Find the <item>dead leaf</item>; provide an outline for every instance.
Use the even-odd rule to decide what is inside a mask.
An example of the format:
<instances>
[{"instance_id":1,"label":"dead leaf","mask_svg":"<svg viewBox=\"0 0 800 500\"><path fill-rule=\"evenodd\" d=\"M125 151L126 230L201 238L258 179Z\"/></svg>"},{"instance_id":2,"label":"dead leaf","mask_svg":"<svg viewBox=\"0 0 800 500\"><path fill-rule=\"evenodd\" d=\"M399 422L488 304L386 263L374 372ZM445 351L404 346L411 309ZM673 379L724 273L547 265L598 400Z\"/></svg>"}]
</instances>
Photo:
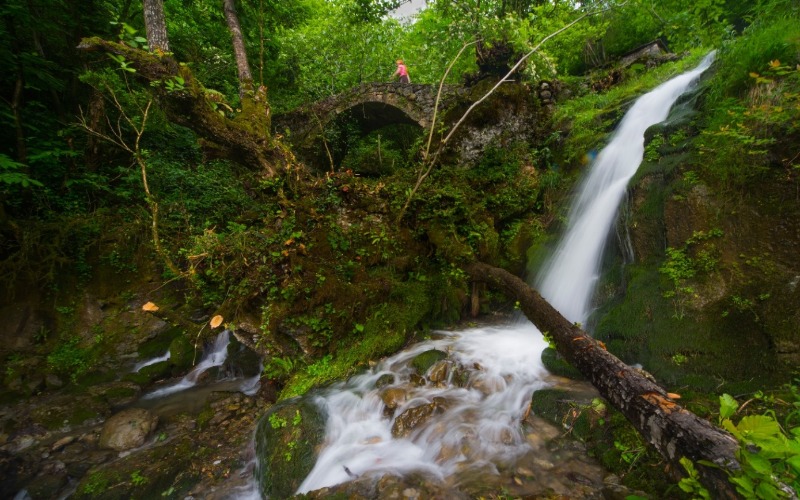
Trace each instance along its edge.
<instances>
[{"instance_id":1,"label":"dead leaf","mask_svg":"<svg viewBox=\"0 0 800 500\"><path fill-rule=\"evenodd\" d=\"M158 306L152 302L148 302L142 306L142 310L145 311L150 312L154 312L159 310Z\"/></svg>"},{"instance_id":2,"label":"dead leaf","mask_svg":"<svg viewBox=\"0 0 800 500\"><path fill-rule=\"evenodd\" d=\"M222 323L224 318L220 315L216 315L211 319L209 325L210 323L211 328L215 328L219 327Z\"/></svg>"}]
</instances>

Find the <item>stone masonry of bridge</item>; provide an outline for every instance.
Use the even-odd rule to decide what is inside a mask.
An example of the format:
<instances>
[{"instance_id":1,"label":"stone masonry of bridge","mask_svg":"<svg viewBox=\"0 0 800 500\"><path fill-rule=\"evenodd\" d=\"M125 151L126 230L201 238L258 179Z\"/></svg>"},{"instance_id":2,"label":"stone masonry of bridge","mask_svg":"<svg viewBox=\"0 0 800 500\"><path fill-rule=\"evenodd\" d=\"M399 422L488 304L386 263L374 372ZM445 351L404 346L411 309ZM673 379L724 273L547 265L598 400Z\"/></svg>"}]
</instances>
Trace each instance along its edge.
<instances>
[{"instance_id":1,"label":"stone masonry of bridge","mask_svg":"<svg viewBox=\"0 0 800 500\"><path fill-rule=\"evenodd\" d=\"M281 115L276 115L273 120L273 127L276 133L284 134L289 141L297 146L305 146L319 134L329 122L348 110L361 107L363 115L371 114L376 122L398 122L415 123L424 128L429 127L439 85L388 83L372 83L360 85L340 94L332 96L318 102ZM460 85L444 85L439 100L439 111L449 108L466 90Z\"/></svg>"}]
</instances>

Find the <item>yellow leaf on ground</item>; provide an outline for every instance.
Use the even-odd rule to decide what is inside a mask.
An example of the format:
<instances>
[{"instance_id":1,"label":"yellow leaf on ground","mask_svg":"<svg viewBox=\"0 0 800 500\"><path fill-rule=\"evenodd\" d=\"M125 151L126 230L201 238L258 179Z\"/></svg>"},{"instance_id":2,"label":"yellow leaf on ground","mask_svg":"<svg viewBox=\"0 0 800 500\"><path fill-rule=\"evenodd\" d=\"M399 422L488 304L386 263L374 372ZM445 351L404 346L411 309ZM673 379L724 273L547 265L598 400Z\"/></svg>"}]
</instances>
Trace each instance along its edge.
<instances>
[{"instance_id":1,"label":"yellow leaf on ground","mask_svg":"<svg viewBox=\"0 0 800 500\"><path fill-rule=\"evenodd\" d=\"M142 310L149 312L154 312L159 310L158 306L152 302L148 302L142 306Z\"/></svg>"},{"instance_id":2,"label":"yellow leaf on ground","mask_svg":"<svg viewBox=\"0 0 800 500\"><path fill-rule=\"evenodd\" d=\"M223 316L219 315L215 315L210 321L210 325L212 328L216 328L222 324L223 320Z\"/></svg>"}]
</instances>

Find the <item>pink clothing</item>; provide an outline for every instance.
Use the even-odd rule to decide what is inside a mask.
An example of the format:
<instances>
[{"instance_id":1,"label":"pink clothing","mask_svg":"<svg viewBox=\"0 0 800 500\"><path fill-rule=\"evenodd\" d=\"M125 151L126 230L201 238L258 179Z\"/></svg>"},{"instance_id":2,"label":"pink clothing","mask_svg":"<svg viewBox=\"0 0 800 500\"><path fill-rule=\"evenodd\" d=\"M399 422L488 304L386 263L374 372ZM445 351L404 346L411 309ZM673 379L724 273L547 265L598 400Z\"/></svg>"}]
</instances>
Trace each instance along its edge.
<instances>
[{"instance_id":1,"label":"pink clothing","mask_svg":"<svg viewBox=\"0 0 800 500\"><path fill-rule=\"evenodd\" d=\"M408 76L408 72L406 66L403 64L399 64L396 71L395 75L398 75L402 77L404 76Z\"/></svg>"}]
</instances>

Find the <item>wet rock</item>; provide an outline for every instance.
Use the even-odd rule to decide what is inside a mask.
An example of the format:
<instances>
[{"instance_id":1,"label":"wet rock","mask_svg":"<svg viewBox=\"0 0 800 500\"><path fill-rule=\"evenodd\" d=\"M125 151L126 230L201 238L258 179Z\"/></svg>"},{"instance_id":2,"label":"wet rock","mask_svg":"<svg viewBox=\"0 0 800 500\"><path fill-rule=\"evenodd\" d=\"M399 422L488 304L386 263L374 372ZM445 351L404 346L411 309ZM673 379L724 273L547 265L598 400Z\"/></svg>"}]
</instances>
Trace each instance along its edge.
<instances>
[{"instance_id":1,"label":"wet rock","mask_svg":"<svg viewBox=\"0 0 800 500\"><path fill-rule=\"evenodd\" d=\"M256 432L256 451L260 464L260 469L257 473L261 491L267 498L286 498L291 496L297 489L313 467L316 460L317 448L323 442L325 434L325 418L316 406L303 399L296 398L274 405L259 421Z\"/></svg>"},{"instance_id":2,"label":"wet rock","mask_svg":"<svg viewBox=\"0 0 800 500\"><path fill-rule=\"evenodd\" d=\"M118 407L126 405L135 401L141 393L141 389L138 384L128 381L116 381L110 383L98 385L90 388L89 393L97 398L101 398L106 401L109 405Z\"/></svg>"},{"instance_id":3,"label":"wet rock","mask_svg":"<svg viewBox=\"0 0 800 500\"><path fill-rule=\"evenodd\" d=\"M631 497L648 498L647 494L641 491L631 489L621 484L621 479L617 476L612 474L606 477L601 491L603 496L604 500L624 500Z\"/></svg>"},{"instance_id":4,"label":"wet rock","mask_svg":"<svg viewBox=\"0 0 800 500\"><path fill-rule=\"evenodd\" d=\"M396 438L401 438L406 437L417 427L425 423L435 414L445 408L443 402L440 398L436 398L433 402L408 409L395 418L392 428L392 435Z\"/></svg>"},{"instance_id":5,"label":"wet rock","mask_svg":"<svg viewBox=\"0 0 800 500\"><path fill-rule=\"evenodd\" d=\"M155 428L158 422L158 417L147 410L139 408L132 408L123 411L113 416L106 421L100 434L99 447L110 448L119 451L127 450L141 446L149 435Z\"/></svg>"},{"instance_id":6,"label":"wet rock","mask_svg":"<svg viewBox=\"0 0 800 500\"><path fill-rule=\"evenodd\" d=\"M395 376L392 374L383 374L376 382L376 388L379 389L395 383Z\"/></svg>"},{"instance_id":7,"label":"wet rock","mask_svg":"<svg viewBox=\"0 0 800 500\"><path fill-rule=\"evenodd\" d=\"M431 349L418 355L411 361L410 366L415 369L416 373L420 375L425 375L430 368L437 362L447 358L447 353L435 349Z\"/></svg>"},{"instance_id":8,"label":"wet rock","mask_svg":"<svg viewBox=\"0 0 800 500\"><path fill-rule=\"evenodd\" d=\"M59 492L68 484L68 474L63 462L55 461L45 465L41 473L25 486L25 488L32 499L44 499L59 498Z\"/></svg>"},{"instance_id":9,"label":"wet rock","mask_svg":"<svg viewBox=\"0 0 800 500\"><path fill-rule=\"evenodd\" d=\"M487 396L496 393L505 389L506 385L506 381L500 376L482 375L473 378L470 384L471 388L479 391Z\"/></svg>"},{"instance_id":10,"label":"wet rock","mask_svg":"<svg viewBox=\"0 0 800 500\"><path fill-rule=\"evenodd\" d=\"M262 362L261 356L232 336L228 348L228 355L223 367L226 373L232 376L251 377L261 374Z\"/></svg>"},{"instance_id":11,"label":"wet rock","mask_svg":"<svg viewBox=\"0 0 800 500\"><path fill-rule=\"evenodd\" d=\"M121 459L97 465L86 472L81 479L71 499L97 499L145 498L150 499L163 498L162 494L166 491L180 492L188 490L188 485L195 482L198 472L189 467L190 460L199 452L197 442L188 436L184 436L157 446L136 451Z\"/></svg>"},{"instance_id":12,"label":"wet rock","mask_svg":"<svg viewBox=\"0 0 800 500\"><path fill-rule=\"evenodd\" d=\"M436 384L443 383L446 381L450 372L451 363L446 360L442 360L434 364L429 373L428 378L430 381Z\"/></svg>"},{"instance_id":13,"label":"wet rock","mask_svg":"<svg viewBox=\"0 0 800 500\"><path fill-rule=\"evenodd\" d=\"M409 378L410 378L410 382L413 386L417 387L421 387L426 385L426 381L424 377L415 373L412 373Z\"/></svg>"},{"instance_id":14,"label":"wet rock","mask_svg":"<svg viewBox=\"0 0 800 500\"><path fill-rule=\"evenodd\" d=\"M57 389L63 387L63 381L59 377L54 374L47 374L45 378L45 384L48 389Z\"/></svg>"},{"instance_id":15,"label":"wet rock","mask_svg":"<svg viewBox=\"0 0 800 500\"><path fill-rule=\"evenodd\" d=\"M381 393L381 398L387 408L391 409L395 409L401 404L405 402L407 398L407 390L400 388L388 388Z\"/></svg>"},{"instance_id":16,"label":"wet rock","mask_svg":"<svg viewBox=\"0 0 800 500\"><path fill-rule=\"evenodd\" d=\"M13 454L0 450L0 484L0 498L14 498L18 491L33 477L37 474L39 467L37 464L28 461L22 456Z\"/></svg>"},{"instance_id":17,"label":"wet rock","mask_svg":"<svg viewBox=\"0 0 800 500\"><path fill-rule=\"evenodd\" d=\"M585 379L579 371L568 363L564 359L554 348L549 347L544 349L541 355L542 362L546 369L552 374L575 380L583 380Z\"/></svg>"},{"instance_id":18,"label":"wet rock","mask_svg":"<svg viewBox=\"0 0 800 500\"><path fill-rule=\"evenodd\" d=\"M78 438L75 436L65 436L54 443L51 447L51 451L54 452L59 451L63 448L75 441Z\"/></svg>"},{"instance_id":19,"label":"wet rock","mask_svg":"<svg viewBox=\"0 0 800 500\"><path fill-rule=\"evenodd\" d=\"M304 496L310 499L345 498L351 499L378 500L391 499L395 500L408 499L444 500L465 500L472 497L464 493L457 488L441 484L436 478L417 473L404 476L386 475L379 478L368 476L357 478L349 482L310 492Z\"/></svg>"},{"instance_id":20,"label":"wet rock","mask_svg":"<svg viewBox=\"0 0 800 500\"><path fill-rule=\"evenodd\" d=\"M196 352L195 348L186 336L182 335L178 335L170 342L169 349L171 356L169 361L171 365L175 367L175 370L181 372L191 367L196 358L200 357L203 352Z\"/></svg>"}]
</instances>

